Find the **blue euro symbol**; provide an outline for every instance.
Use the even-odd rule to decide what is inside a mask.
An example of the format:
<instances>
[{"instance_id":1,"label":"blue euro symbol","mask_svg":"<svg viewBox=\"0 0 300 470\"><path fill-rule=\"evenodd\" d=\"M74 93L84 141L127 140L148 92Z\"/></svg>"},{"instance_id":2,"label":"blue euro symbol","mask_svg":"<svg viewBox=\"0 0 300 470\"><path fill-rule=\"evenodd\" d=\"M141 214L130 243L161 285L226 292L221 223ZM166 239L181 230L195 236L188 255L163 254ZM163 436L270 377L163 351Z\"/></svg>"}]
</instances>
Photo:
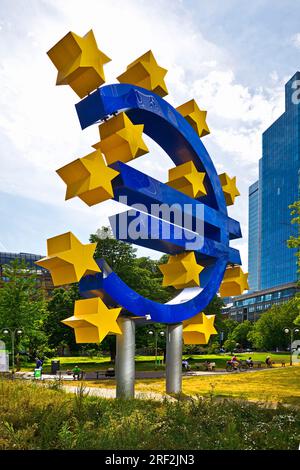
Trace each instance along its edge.
<instances>
[{"instance_id":1,"label":"blue euro symbol","mask_svg":"<svg viewBox=\"0 0 300 470\"><path fill-rule=\"evenodd\" d=\"M151 214L151 205L156 204L174 205L195 220L200 217L203 227L203 233L194 232L193 247L198 262L206 268L201 273L201 288L186 289L170 302L163 304L145 298L126 285L104 260L98 260L103 272L92 276L85 276L80 282L80 293L85 297L97 296L101 291L134 315L148 318L155 322L170 323L177 323L192 317L204 309L218 291L228 264L241 264L239 251L229 246L230 240L242 237L239 223L228 216L227 207L219 178L211 159L200 138L183 116L166 101L151 91L128 84L115 84L101 87L78 103L76 109L82 129L106 119L119 112L125 111L133 124L144 124L144 133L154 140L169 156L176 166L192 160L198 171L206 172L206 184L207 195L201 197L201 201L194 199L147 175L120 161L110 165L120 173L113 183L114 199L119 201L122 196L126 196L127 205L136 207L136 204L142 204L148 209L148 213L131 210L110 218L116 238L120 238L121 226L125 216L129 222L138 216L142 231L142 227L146 231L141 238L134 239L127 233L126 237L122 236L122 240L173 255L186 251L191 244L190 235L183 226L180 237L174 235L178 227L172 222L164 220L163 215L157 222ZM156 237L151 237L150 230L155 221L157 229ZM168 239L161 237L162 232L169 233Z\"/></svg>"}]
</instances>

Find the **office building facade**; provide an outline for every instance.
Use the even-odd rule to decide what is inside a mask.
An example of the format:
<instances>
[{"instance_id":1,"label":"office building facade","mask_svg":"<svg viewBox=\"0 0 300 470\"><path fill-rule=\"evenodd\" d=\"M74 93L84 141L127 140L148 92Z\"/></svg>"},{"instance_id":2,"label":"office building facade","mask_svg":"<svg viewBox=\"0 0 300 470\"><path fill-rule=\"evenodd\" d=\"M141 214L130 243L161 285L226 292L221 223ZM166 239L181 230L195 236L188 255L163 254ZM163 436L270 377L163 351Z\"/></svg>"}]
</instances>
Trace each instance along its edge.
<instances>
[{"instance_id":1,"label":"office building facade","mask_svg":"<svg viewBox=\"0 0 300 470\"><path fill-rule=\"evenodd\" d=\"M257 181L249 187L249 218L248 223L252 230L249 230L248 247L248 270L249 274L248 278L249 290L251 291L255 291L259 290L260 282L260 218L259 181Z\"/></svg>"},{"instance_id":2,"label":"office building facade","mask_svg":"<svg viewBox=\"0 0 300 470\"><path fill-rule=\"evenodd\" d=\"M296 228L290 224L291 219L289 205L299 199L300 151L300 101L297 97L297 88L300 88L300 72L298 72L285 84L285 112L263 133L262 146L262 158L260 162L259 181L249 187L249 281L250 291L269 289L278 286L296 282L298 280L295 250L287 248L287 241L290 236L297 234Z\"/></svg>"},{"instance_id":3,"label":"office building facade","mask_svg":"<svg viewBox=\"0 0 300 470\"><path fill-rule=\"evenodd\" d=\"M249 292L240 296L229 299L227 299L226 306L222 309L222 313L228 317L239 322L248 320L251 321L257 321L263 313L269 310L272 306L281 304L293 298L298 291L297 285L294 283L289 283L278 287L274 287L269 289L261 290L258 292Z\"/></svg>"},{"instance_id":4,"label":"office building facade","mask_svg":"<svg viewBox=\"0 0 300 470\"><path fill-rule=\"evenodd\" d=\"M37 274L38 286L43 288L48 296L49 296L54 288L51 276L49 272L45 269L35 265L35 260L36 261L42 258L42 256L34 254L26 253L14 253L0 252L0 281L5 282L6 280L4 270L4 266L9 264L15 260L24 261L31 270ZM0 283L1 288L1 282Z\"/></svg>"}]
</instances>

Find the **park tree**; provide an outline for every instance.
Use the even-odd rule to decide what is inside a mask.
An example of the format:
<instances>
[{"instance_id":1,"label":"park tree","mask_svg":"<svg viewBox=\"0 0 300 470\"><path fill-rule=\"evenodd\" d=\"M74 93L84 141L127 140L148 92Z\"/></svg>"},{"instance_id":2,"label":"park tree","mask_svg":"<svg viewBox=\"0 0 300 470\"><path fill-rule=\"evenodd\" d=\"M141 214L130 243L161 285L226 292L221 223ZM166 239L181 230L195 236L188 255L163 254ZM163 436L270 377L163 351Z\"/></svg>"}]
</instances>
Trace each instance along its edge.
<instances>
[{"instance_id":1,"label":"park tree","mask_svg":"<svg viewBox=\"0 0 300 470\"><path fill-rule=\"evenodd\" d=\"M226 351L232 353L233 351L236 347L236 341L232 339L228 338L224 343L224 347Z\"/></svg>"},{"instance_id":2,"label":"park tree","mask_svg":"<svg viewBox=\"0 0 300 470\"><path fill-rule=\"evenodd\" d=\"M224 307L224 303L221 297L215 295L211 302L209 304L204 310L205 315L215 315L215 320L214 325L218 333L218 335L216 336L212 336L209 341L210 347L212 347L212 343L214 343L214 349L217 349L217 346L220 346L222 337L220 332L223 332L223 340L224 338L224 330L223 326L224 322L224 316L222 313L222 308Z\"/></svg>"},{"instance_id":3,"label":"park tree","mask_svg":"<svg viewBox=\"0 0 300 470\"><path fill-rule=\"evenodd\" d=\"M130 278L130 273L133 267L136 256L136 249L129 244L115 239L111 230L109 227L103 227L94 234L90 234L90 242L97 244L94 256L95 259L104 258L113 271L114 271L121 277L123 281L127 283Z\"/></svg>"},{"instance_id":4,"label":"park tree","mask_svg":"<svg viewBox=\"0 0 300 470\"><path fill-rule=\"evenodd\" d=\"M252 343L255 348L268 350L285 349L289 346L289 339L284 332L284 328L294 328L296 323L295 322L299 314L299 302L298 298L294 298L280 305L273 305L271 309L263 314L254 324L252 330L248 333L248 338Z\"/></svg>"},{"instance_id":5,"label":"park tree","mask_svg":"<svg viewBox=\"0 0 300 470\"><path fill-rule=\"evenodd\" d=\"M236 320L234 320L231 318L224 318L224 319L222 323L222 327L224 331L225 338L227 339L228 337L234 330L239 324Z\"/></svg>"},{"instance_id":6,"label":"park tree","mask_svg":"<svg viewBox=\"0 0 300 470\"><path fill-rule=\"evenodd\" d=\"M48 309L48 314L44 324L44 330L48 338L49 346L55 349L60 348L63 354L66 347L68 347L74 351L78 350L78 346L75 341L75 337L73 329L63 324L61 321L73 315L75 301L80 298L78 287L78 284L74 284L68 289L60 287L53 290L51 297L48 302L47 311Z\"/></svg>"},{"instance_id":7,"label":"park tree","mask_svg":"<svg viewBox=\"0 0 300 470\"><path fill-rule=\"evenodd\" d=\"M47 343L46 335L42 332L47 315L46 303L44 292L40 285L38 272L29 267L24 261L14 260L9 264L4 266L3 269L0 293L0 331L4 328L10 328L11 330L20 329L24 330L22 336L16 336L15 346L17 352L21 344L29 348L29 353L34 354L36 349L43 349ZM17 354L17 365L18 367L19 358Z\"/></svg>"},{"instance_id":8,"label":"park tree","mask_svg":"<svg viewBox=\"0 0 300 470\"><path fill-rule=\"evenodd\" d=\"M234 341L239 344L242 348L246 348L250 346L251 344L249 337L253 327L253 323L252 323L248 320L246 320L246 321L239 323L233 330L229 335L229 339L235 340Z\"/></svg>"},{"instance_id":9,"label":"park tree","mask_svg":"<svg viewBox=\"0 0 300 470\"><path fill-rule=\"evenodd\" d=\"M229 338L232 332L237 326L239 323L235 320L228 318L220 312L221 313L217 313L215 324L215 326L218 332L218 336L217 338L220 344L221 344L221 337L223 338L222 341L224 346L225 341ZM222 309L222 305L218 308ZM222 332L222 337L221 335Z\"/></svg>"},{"instance_id":10,"label":"park tree","mask_svg":"<svg viewBox=\"0 0 300 470\"><path fill-rule=\"evenodd\" d=\"M243 347L248 346L248 333L251 327L248 322L238 323L237 321L230 318L223 318L220 327L224 334L224 343L223 345L226 351L232 352L236 348L238 344Z\"/></svg>"},{"instance_id":11,"label":"park tree","mask_svg":"<svg viewBox=\"0 0 300 470\"><path fill-rule=\"evenodd\" d=\"M300 201L295 201L293 204L289 205L290 213L292 217L291 221L292 227L293 225L296 229L297 235L291 235L287 241L287 246L292 249L295 249L296 263L297 263L298 273L300 273L300 218Z\"/></svg>"},{"instance_id":12,"label":"park tree","mask_svg":"<svg viewBox=\"0 0 300 470\"><path fill-rule=\"evenodd\" d=\"M291 235L287 242L287 246L292 249L295 249L295 254L297 267L298 279L300 274L300 240L300 201L296 201L289 206L290 211L292 218L291 223L296 229L297 235ZM300 310L295 322L296 325L300 325ZM298 299L299 310L300 308L300 300L299 295L296 295L296 299ZM298 286L300 284L298 280Z\"/></svg>"}]
</instances>

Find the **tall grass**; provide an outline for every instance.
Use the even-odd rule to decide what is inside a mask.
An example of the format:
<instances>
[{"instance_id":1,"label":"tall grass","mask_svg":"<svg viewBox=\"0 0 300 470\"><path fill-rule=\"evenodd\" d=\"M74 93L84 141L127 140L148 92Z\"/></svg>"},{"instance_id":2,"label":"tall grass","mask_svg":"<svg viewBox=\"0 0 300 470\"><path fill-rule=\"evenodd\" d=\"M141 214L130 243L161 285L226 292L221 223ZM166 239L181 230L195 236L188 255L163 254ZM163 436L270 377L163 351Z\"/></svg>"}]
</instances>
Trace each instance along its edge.
<instances>
[{"instance_id":1,"label":"tall grass","mask_svg":"<svg viewBox=\"0 0 300 470\"><path fill-rule=\"evenodd\" d=\"M274 408L228 399L221 401L215 399L213 390L209 399L197 398L183 400L158 402L137 400L109 400L88 396L83 386L79 387L75 395L66 394L60 389L52 390L40 384L17 381L1 380L0 385L0 449L229 449L297 449L299 444L300 426L300 408L282 407Z\"/></svg>"}]
</instances>

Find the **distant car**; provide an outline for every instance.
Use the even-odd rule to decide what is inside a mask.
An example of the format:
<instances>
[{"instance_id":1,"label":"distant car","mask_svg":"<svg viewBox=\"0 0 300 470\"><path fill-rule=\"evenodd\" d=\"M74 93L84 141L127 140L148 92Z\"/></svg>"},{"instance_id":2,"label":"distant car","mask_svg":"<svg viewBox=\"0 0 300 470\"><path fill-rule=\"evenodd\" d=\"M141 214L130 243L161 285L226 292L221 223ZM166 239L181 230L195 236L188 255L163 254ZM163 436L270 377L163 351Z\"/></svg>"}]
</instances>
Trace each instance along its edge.
<instances>
[{"instance_id":1,"label":"distant car","mask_svg":"<svg viewBox=\"0 0 300 470\"><path fill-rule=\"evenodd\" d=\"M248 348L244 350L246 351L244 352L252 352L252 349Z\"/></svg>"}]
</instances>

